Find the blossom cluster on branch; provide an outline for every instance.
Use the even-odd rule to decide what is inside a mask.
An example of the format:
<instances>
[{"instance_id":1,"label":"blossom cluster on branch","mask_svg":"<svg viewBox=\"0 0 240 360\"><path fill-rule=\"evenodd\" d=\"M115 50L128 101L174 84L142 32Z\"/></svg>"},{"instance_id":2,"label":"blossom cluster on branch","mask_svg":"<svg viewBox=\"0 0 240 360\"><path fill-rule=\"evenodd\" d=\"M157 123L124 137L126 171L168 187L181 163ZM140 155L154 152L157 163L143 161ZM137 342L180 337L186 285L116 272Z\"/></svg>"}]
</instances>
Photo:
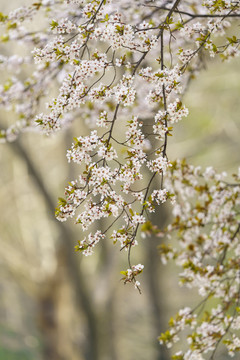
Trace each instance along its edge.
<instances>
[{"instance_id":1,"label":"blossom cluster on branch","mask_svg":"<svg viewBox=\"0 0 240 360\"><path fill-rule=\"evenodd\" d=\"M203 359L202 354L212 353L212 359L221 341L225 344L230 355L234 355L235 351L239 350L239 343L238 332L240 328L240 262L239 258L240 250L239 236L240 232L240 220L239 216L240 202L240 168L238 174L233 175L233 181L226 182L226 173L217 174L211 166L204 171L199 167L194 167L183 161L175 161L166 179L166 187L175 194L176 200L173 210L174 218L173 223L167 227L169 239L177 231L180 248L176 248L170 244L162 244L160 249L163 262L173 259L182 269L180 276L180 284L192 288L197 288L199 293L203 298L200 304L193 309L187 308L180 310L175 319L171 319L169 330L160 336L160 343L166 343L168 347L179 340L179 333L186 328L191 329L187 337L189 345L188 355L179 352L177 359ZM217 306L212 308L210 314L208 310L208 302L215 299ZM202 317L196 317L200 312Z\"/></svg>"},{"instance_id":2,"label":"blossom cluster on branch","mask_svg":"<svg viewBox=\"0 0 240 360\"><path fill-rule=\"evenodd\" d=\"M239 339L235 330L239 330L239 247L238 243L239 231L238 209L239 205L239 175L236 175L236 183L228 183L210 167L204 172L181 161L167 158L168 137L172 135L175 124L188 115L188 110L182 101L183 94L210 57L220 56L224 61L239 55L239 40L236 35L231 33L233 23L240 15L240 1L232 0L220 1L216 0L196 1L135 0L131 2L124 0L40 0L27 7L21 7L6 15L0 14L3 31L1 37L2 45L18 41L29 55L0 55L0 68L9 71L9 77L0 86L0 107L16 113L17 121L0 131L0 142L11 142L26 131L37 131L50 135L71 125L74 120L85 121L91 128L88 135L83 136L80 129L67 153L67 160L79 165L79 176L67 184L64 197L60 197L55 217L62 222L72 217L86 235L75 248L85 255L92 255L95 245L109 239L128 252L129 269L122 271L124 283L133 282L140 292L140 283L136 278L143 270L143 264L131 265L131 249L138 244L137 237L139 230L156 231L148 218L150 213L167 201L173 204L174 221L168 228L169 234L178 232L181 248L177 250L166 243L161 247L161 255L164 262L173 257L183 268L180 281L188 286L197 287L206 300L213 296L219 299L219 305L203 320L198 320L193 309L182 309L171 323L171 329L160 337L160 342L170 345L178 339L178 333L187 326L192 329L188 338L190 346L190 351L176 353L173 359L202 360L205 354L212 350L212 360L219 344L224 341L231 355L240 349ZM94 224L102 218L109 219L105 230L94 230ZM49 91L57 86L58 96L49 99ZM29 24L39 22L47 25L29 29ZM44 100L46 104L46 110L41 109Z\"/></svg>"}]
</instances>

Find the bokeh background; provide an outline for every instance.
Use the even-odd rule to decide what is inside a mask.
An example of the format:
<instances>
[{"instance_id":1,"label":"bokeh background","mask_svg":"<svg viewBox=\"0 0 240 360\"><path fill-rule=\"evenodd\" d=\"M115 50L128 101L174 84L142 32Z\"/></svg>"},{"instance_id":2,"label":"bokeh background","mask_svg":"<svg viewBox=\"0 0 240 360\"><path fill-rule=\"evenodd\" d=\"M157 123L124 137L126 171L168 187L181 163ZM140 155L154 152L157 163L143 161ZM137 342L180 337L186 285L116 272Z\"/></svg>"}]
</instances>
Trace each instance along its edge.
<instances>
[{"instance_id":1,"label":"bokeh background","mask_svg":"<svg viewBox=\"0 0 240 360\"><path fill-rule=\"evenodd\" d=\"M170 360L170 352L158 345L157 336L167 328L168 319L180 308L199 301L197 295L178 286L177 269L172 262L164 267L160 261L157 247L164 239L156 237L139 238L140 245L134 252L133 263L143 263L146 269L141 277L142 291L141 296L132 286L124 285L119 272L126 264L126 254L119 251L119 247L106 242L99 246L94 256L86 258L74 252L74 247L82 235L80 229L72 223L64 224L55 220L54 211L58 197L63 193L66 182L77 177L77 168L67 163L66 151L71 145L73 137L88 133L88 127L82 122L64 132L48 138L37 133L26 133L15 142L8 144L0 144L0 299L0 360ZM190 112L189 117L178 124L169 142L168 153L170 159L184 157L192 164L206 166L212 165L218 170L233 173L239 165L240 113L240 61L236 59L230 63L223 63L219 60L211 60L191 85L183 100ZM166 207L155 213L153 221L161 228L168 222L169 211ZM30 1L12 1L8 3L0 0L0 11L4 13ZM0 116L0 127L14 121L9 114L2 112ZM11 55L13 49L0 45L0 54ZM229 359L225 352L219 355L219 360Z\"/></svg>"}]
</instances>

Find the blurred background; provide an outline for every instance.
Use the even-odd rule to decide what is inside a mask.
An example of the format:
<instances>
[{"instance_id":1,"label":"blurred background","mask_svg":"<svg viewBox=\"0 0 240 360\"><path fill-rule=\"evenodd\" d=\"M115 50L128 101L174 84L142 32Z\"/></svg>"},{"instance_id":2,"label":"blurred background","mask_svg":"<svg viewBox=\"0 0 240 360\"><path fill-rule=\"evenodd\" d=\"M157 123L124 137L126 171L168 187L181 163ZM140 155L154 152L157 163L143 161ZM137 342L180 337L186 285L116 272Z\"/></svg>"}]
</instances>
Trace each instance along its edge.
<instances>
[{"instance_id":1,"label":"blurred background","mask_svg":"<svg viewBox=\"0 0 240 360\"><path fill-rule=\"evenodd\" d=\"M164 239L153 237L139 238L139 247L134 249L133 263L143 263L146 269L140 279L142 291L141 295L132 286L124 285L121 281L120 270L126 266L126 253L119 251L119 247L106 242L99 246L92 257L85 258L80 254L74 252L74 247L82 235L80 229L71 222L67 224L56 221L54 217L54 209L68 181L77 177L77 168L68 164L65 154L76 134L77 125L71 129L51 137L46 137L36 133L22 135L18 141L8 144L0 144L0 202L1 206L0 225L0 360L170 360L170 352L158 345L157 337L167 328L168 319L181 307L189 305L197 301L196 294L178 286L177 269L174 264L162 265L156 248ZM208 66L191 85L183 101L190 110L189 117L178 124L169 143L168 155L171 160L184 157L193 165L213 166L219 171L235 172L239 164L240 115L240 60L235 60L230 63L223 63L218 60L211 60ZM169 209L162 208L153 215L153 222L162 229L168 220ZM3 13L30 1L12 1L9 5L0 0L1 10ZM1 113L0 118L0 126L12 121L9 114ZM81 135L87 133L88 129L81 123ZM227 354L221 353L219 360L228 359ZM5 49L0 46L0 51L6 56Z\"/></svg>"}]
</instances>

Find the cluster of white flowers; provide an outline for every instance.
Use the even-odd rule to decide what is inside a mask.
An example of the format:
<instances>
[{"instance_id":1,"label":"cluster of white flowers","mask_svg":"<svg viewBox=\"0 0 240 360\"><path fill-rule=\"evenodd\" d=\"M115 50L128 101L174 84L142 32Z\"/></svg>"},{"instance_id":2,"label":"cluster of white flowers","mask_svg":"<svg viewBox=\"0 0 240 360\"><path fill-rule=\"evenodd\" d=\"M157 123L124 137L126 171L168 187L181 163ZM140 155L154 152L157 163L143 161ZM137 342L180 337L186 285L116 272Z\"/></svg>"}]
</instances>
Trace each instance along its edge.
<instances>
[{"instance_id":1,"label":"cluster of white flowers","mask_svg":"<svg viewBox=\"0 0 240 360\"><path fill-rule=\"evenodd\" d=\"M113 93L115 97L117 103L120 103L124 105L125 106L129 106L134 104L135 97L136 93L136 91L133 87L133 83L134 79L132 76L128 75L127 76L123 76L123 77L118 85L113 88Z\"/></svg>"},{"instance_id":2,"label":"cluster of white flowers","mask_svg":"<svg viewBox=\"0 0 240 360\"><path fill-rule=\"evenodd\" d=\"M100 40L105 41L107 40L114 50L116 50L123 47L123 46L128 47L133 47L134 45L134 32L132 26L128 24L124 24L121 19L121 15L118 13L115 14L110 16L109 20L106 24L105 28L99 28L96 30L99 38Z\"/></svg>"},{"instance_id":3,"label":"cluster of white flowers","mask_svg":"<svg viewBox=\"0 0 240 360\"><path fill-rule=\"evenodd\" d=\"M91 157L88 153L92 151L99 145L99 139L96 131L92 131L90 136L80 137L76 138L76 142L73 144L71 149L67 153L67 157L69 162L72 161L77 163L81 164L83 160L86 164L90 164L91 162Z\"/></svg>"},{"instance_id":4,"label":"cluster of white flowers","mask_svg":"<svg viewBox=\"0 0 240 360\"><path fill-rule=\"evenodd\" d=\"M162 203L166 202L168 194L167 190L165 189L161 190L154 190L151 195L152 200L155 200L158 205L160 205Z\"/></svg>"},{"instance_id":5,"label":"cluster of white flowers","mask_svg":"<svg viewBox=\"0 0 240 360\"><path fill-rule=\"evenodd\" d=\"M189 63L190 59L191 61L193 57L196 56L196 51L191 49L185 49L187 50L179 49L179 59L182 63L186 64Z\"/></svg>"},{"instance_id":6,"label":"cluster of white flowers","mask_svg":"<svg viewBox=\"0 0 240 360\"><path fill-rule=\"evenodd\" d=\"M108 113L106 111L102 111L96 121L96 125L100 127L107 127L108 123L107 125L108 121Z\"/></svg>"},{"instance_id":7,"label":"cluster of white flowers","mask_svg":"<svg viewBox=\"0 0 240 360\"><path fill-rule=\"evenodd\" d=\"M138 275L143 272L144 266L145 265L139 264L138 265L134 265L130 268L125 271L120 272L125 276L121 279L124 280L124 283L133 282L134 282L135 288L139 289L140 283L139 281L135 279L137 275Z\"/></svg>"},{"instance_id":8,"label":"cluster of white flowers","mask_svg":"<svg viewBox=\"0 0 240 360\"><path fill-rule=\"evenodd\" d=\"M176 93L180 93L182 88L181 85L181 74L180 70L179 65L177 65L170 69L166 68L162 70L156 72L152 72L152 68L150 67L144 68L140 70L139 75L143 77L144 80L153 84L155 86L150 91L147 97L147 101L151 104L158 103L156 102L162 101L163 97L163 90L167 99L173 91Z\"/></svg>"},{"instance_id":9,"label":"cluster of white flowers","mask_svg":"<svg viewBox=\"0 0 240 360\"><path fill-rule=\"evenodd\" d=\"M150 160L147 164L147 165L152 172L154 172L163 173L165 176L168 167L171 166L170 162L164 157L161 155L159 156L153 160Z\"/></svg>"},{"instance_id":10,"label":"cluster of white flowers","mask_svg":"<svg viewBox=\"0 0 240 360\"><path fill-rule=\"evenodd\" d=\"M86 256L92 255L93 253L93 249L98 242L105 238L105 235L100 232L99 230L93 235L90 233L86 239L86 236L83 240L79 241L79 245L78 245L75 247L76 251L80 251Z\"/></svg>"},{"instance_id":11,"label":"cluster of white flowers","mask_svg":"<svg viewBox=\"0 0 240 360\"><path fill-rule=\"evenodd\" d=\"M186 37L191 38L195 37L199 37L199 35L205 35L206 33L206 26L204 23L200 23L199 21L192 24L193 25L187 24L185 26L180 27L180 33L184 38Z\"/></svg>"},{"instance_id":12,"label":"cluster of white flowers","mask_svg":"<svg viewBox=\"0 0 240 360\"><path fill-rule=\"evenodd\" d=\"M187 117L189 112L188 113L188 109L183 105L181 101L177 98L175 101L175 102L169 104L167 109L168 117L168 123L171 124L176 123L181 120L182 120L183 117Z\"/></svg>"},{"instance_id":13,"label":"cluster of white flowers","mask_svg":"<svg viewBox=\"0 0 240 360\"><path fill-rule=\"evenodd\" d=\"M222 58L227 61L231 60L232 58L239 57L240 55L240 51L238 45L238 43L235 43L235 45L232 45L230 44L225 47L225 49L222 54Z\"/></svg>"},{"instance_id":14,"label":"cluster of white flowers","mask_svg":"<svg viewBox=\"0 0 240 360\"><path fill-rule=\"evenodd\" d=\"M240 285L239 274L239 261L237 260L239 252L239 244L240 224L237 216L240 203L240 182L229 183L225 181L226 173L217 173L212 167L208 167L205 171L188 165L184 162L175 162L169 170L168 180L165 184L168 190L178 194L174 212L176 216L168 231L179 231L181 250L171 247L162 246L162 257L165 264L168 259L176 258L178 264L184 269L180 275L180 282L191 288L196 287L200 295L207 301L210 295L218 300L219 304L218 308L213 310L212 316L206 321L195 325L194 332L188 338L192 349L188 351L192 356L200 347L205 354L215 350L218 341L224 337L230 328L233 332L231 338L226 342L229 352L238 348L233 344L238 343L239 339L234 331L234 327L238 328L238 321L229 316L225 316L231 306L238 306ZM172 342L172 336L168 338L163 336L161 341ZM173 333L179 329L173 324ZM234 175L235 179L238 179L238 175Z\"/></svg>"},{"instance_id":15,"label":"cluster of white flowers","mask_svg":"<svg viewBox=\"0 0 240 360\"><path fill-rule=\"evenodd\" d=\"M52 21L53 33L62 34L68 34L76 30L77 28L76 24L71 21L67 18L65 19L60 19L60 21L58 22L54 20Z\"/></svg>"},{"instance_id":16,"label":"cluster of white flowers","mask_svg":"<svg viewBox=\"0 0 240 360\"><path fill-rule=\"evenodd\" d=\"M28 20L32 18L36 9L37 8L33 5L34 6L28 6L30 7L24 6L20 7L12 11L8 14L8 20L10 20L12 22L16 22L18 23L23 21L24 20L28 19Z\"/></svg>"},{"instance_id":17,"label":"cluster of white flowers","mask_svg":"<svg viewBox=\"0 0 240 360\"><path fill-rule=\"evenodd\" d=\"M72 4L81 5L87 2L85 1L87 0L63 0L68 4Z\"/></svg>"},{"instance_id":18,"label":"cluster of white flowers","mask_svg":"<svg viewBox=\"0 0 240 360\"><path fill-rule=\"evenodd\" d=\"M226 0L222 2L219 2L215 0L204 0L202 4L202 5L206 7L210 10L217 12L219 12L218 11L222 13L224 9L225 10L232 9L236 9L237 11L237 5L239 5L237 1L233 0Z\"/></svg>"},{"instance_id":19,"label":"cluster of white flowers","mask_svg":"<svg viewBox=\"0 0 240 360\"><path fill-rule=\"evenodd\" d=\"M116 150L111 146L106 147L106 145L104 145L100 147L98 151L98 155L99 157L107 160L108 161L113 160L113 159L118 157Z\"/></svg>"}]
</instances>

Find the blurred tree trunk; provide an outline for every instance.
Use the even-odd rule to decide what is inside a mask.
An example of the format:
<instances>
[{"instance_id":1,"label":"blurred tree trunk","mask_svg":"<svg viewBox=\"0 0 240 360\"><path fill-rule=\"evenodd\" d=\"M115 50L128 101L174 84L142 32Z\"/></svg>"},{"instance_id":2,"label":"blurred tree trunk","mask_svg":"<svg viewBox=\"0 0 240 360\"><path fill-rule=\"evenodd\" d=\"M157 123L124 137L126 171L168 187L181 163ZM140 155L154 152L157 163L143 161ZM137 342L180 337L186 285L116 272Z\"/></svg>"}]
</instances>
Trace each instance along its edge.
<instances>
[{"instance_id":1,"label":"blurred tree trunk","mask_svg":"<svg viewBox=\"0 0 240 360\"><path fill-rule=\"evenodd\" d=\"M37 314L37 323L40 331L42 335L43 341L42 351L44 359L59 360L64 360L64 358L61 354L61 349L59 345L59 326L57 316L57 308L56 304L58 300L58 291L59 285L56 281L56 277L53 281L49 280L47 286L45 286L43 290L36 300L38 309Z\"/></svg>"},{"instance_id":2,"label":"blurred tree trunk","mask_svg":"<svg viewBox=\"0 0 240 360\"><path fill-rule=\"evenodd\" d=\"M170 360L170 355L165 346L161 346L157 340L157 339L160 334L166 330L166 320L165 316L166 310L166 300L164 297L164 292L163 275L162 266L157 247L161 244L161 239L152 233L145 241L146 246L145 257L145 272L147 280L146 281L148 285L149 302L152 314L152 320L154 327L154 340L155 338L154 346L156 349L157 355L156 360ZM168 216L166 207L164 204L160 206L156 206L154 213L149 214L149 218L153 225L160 229L163 229L166 223ZM153 119L144 119L143 133L146 135L148 127L152 120ZM160 180L154 179L152 189L160 189ZM154 140L152 143L153 148L155 147Z\"/></svg>"},{"instance_id":3,"label":"blurred tree trunk","mask_svg":"<svg viewBox=\"0 0 240 360\"><path fill-rule=\"evenodd\" d=\"M79 314L86 317L86 339L84 349L79 348L79 353L84 352L84 358L87 360L100 360L99 352L98 337L97 320L93 304L82 272L73 249L73 232L64 224L56 221L56 226L58 226L60 235L57 242L57 253L61 254L62 262L68 275L68 280L71 284L74 290L76 306L74 310ZM40 288L38 301L39 309L39 316L43 316L42 323L39 322L44 341L44 359L55 360L60 360L64 358L59 355L56 345L58 334L58 323L56 318L57 298L57 294L59 290L60 283L56 281L58 276L58 268L54 282L51 278L48 288L43 294ZM39 189L45 201L50 218L53 218L53 214L55 206L50 194L43 181L36 167L26 151L19 141L10 144L11 149L24 161L33 180ZM81 359L80 354L78 359ZM69 360L69 358L64 359Z\"/></svg>"},{"instance_id":4,"label":"blurred tree trunk","mask_svg":"<svg viewBox=\"0 0 240 360\"><path fill-rule=\"evenodd\" d=\"M115 250L107 241L103 241L100 250L98 268L96 282L98 286L97 292L99 312L99 318L98 322L101 346L100 353L101 351L101 359L110 360L116 360L118 359L116 347L116 330L115 326L116 322L116 313L115 304L118 299L115 299L116 289L116 283L115 272L117 260ZM106 222L103 218L98 225L98 229L103 230L107 227Z\"/></svg>"},{"instance_id":5,"label":"blurred tree trunk","mask_svg":"<svg viewBox=\"0 0 240 360\"><path fill-rule=\"evenodd\" d=\"M163 265L161 263L160 258L157 247L161 244L161 239L152 233L151 236L146 239L146 250L145 255L146 273L147 281L149 292L149 302L151 307L152 315L152 320L154 325L155 333L154 337L155 341L155 346L157 353L156 360L170 360L170 355L165 346L161 346L157 340L157 338L160 334L166 330L166 301L163 281L164 277ZM150 218L153 224L157 226L159 229L163 229L167 219L167 212L166 207L162 205L157 207L155 213L152 213Z\"/></svg>"}]
</instances>

